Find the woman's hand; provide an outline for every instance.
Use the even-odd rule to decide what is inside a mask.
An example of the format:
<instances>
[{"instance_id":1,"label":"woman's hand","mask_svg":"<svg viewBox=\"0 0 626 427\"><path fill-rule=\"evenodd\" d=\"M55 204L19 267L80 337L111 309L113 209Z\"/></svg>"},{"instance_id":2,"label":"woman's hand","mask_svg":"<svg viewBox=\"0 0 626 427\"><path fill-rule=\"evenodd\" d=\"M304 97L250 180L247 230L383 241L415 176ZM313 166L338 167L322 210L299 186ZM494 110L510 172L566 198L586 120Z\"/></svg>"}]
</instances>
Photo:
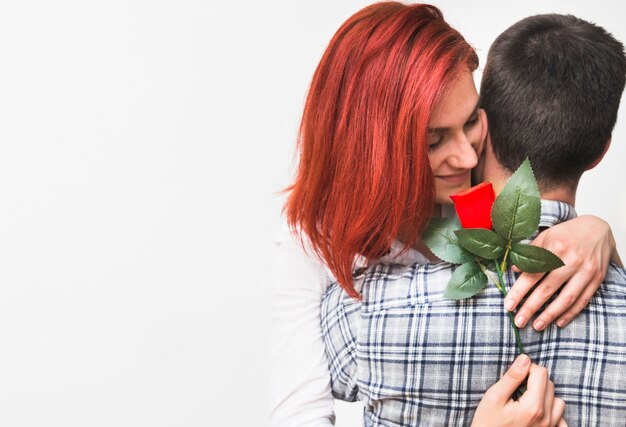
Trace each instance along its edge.
<instances>
[{"instance_id":1,"label":"woman's hand","mask_svg":"<svg viewBox=\"0 0 626 427\"><path fill-rule=\"evenodd\" d=\"M567 427L566 423L562 418L565 406L564 400L554 397L554 384L549 379L547 369L531 363L527 355L520 355L509 369L499 381L487 390L477 409L471 426L481 427L496 426L550 426ZM511 396L522 383L528 375L527 390L518 401L511 400Z\"/></svg>"},{"instance_id":2,"label":"woman's hand","mask_svg":"<svg viewBox=\"0 0 626 427\"><path fill-rule=\"evenodd\" d=\"M553 252L563 260L566 265L549 273L522 273L510 290L504 302L506 310L513 311L528 292L543 278L515 315L515 324L522 329L535 314L558 289L562 287L559 295L538 317L532 325L538 332L558 318L557 325L563 327L582 311L603 281L610 261L621 264L616 248L615 240L609 225L598 217L588 215L576 218L549 228L538 235L532 244L543 247Z\"/></svg>"}]
</instances>

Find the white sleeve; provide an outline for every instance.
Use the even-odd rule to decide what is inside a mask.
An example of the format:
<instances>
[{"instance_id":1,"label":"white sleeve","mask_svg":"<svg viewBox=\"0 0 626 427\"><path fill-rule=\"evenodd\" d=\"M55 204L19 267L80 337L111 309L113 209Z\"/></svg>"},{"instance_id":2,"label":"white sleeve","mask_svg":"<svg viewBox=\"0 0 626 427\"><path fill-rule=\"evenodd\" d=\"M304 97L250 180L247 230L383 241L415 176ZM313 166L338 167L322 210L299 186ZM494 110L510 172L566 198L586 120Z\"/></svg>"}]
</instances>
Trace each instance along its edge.
<instances>
[{"instance_id":1,"label":"white sleeve","mask_svg":"<svg viewBox=\"0 0 626 427\"><path fill-rule=\"evenodd\" d=\"M334 402L330 386L330 375L321 332L320 317L320 306L322 297L328 286L328 273L323 263L303 250L298 239L291 234L285 223L276 238L277 250L274 281L272 292L272 320L270 364L270 427L322 427L333 426L335 418L333 408Z\"/></svg>"}]
</instances>

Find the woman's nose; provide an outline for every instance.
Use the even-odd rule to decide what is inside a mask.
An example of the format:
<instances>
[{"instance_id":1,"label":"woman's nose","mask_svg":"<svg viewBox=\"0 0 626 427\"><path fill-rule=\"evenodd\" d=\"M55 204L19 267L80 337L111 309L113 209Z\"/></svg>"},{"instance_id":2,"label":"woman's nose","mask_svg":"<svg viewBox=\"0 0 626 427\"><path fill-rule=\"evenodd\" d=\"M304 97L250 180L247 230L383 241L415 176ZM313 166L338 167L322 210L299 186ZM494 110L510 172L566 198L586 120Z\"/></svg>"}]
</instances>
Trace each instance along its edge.
<instances>
[{"instance_id":1,"label":"woman's nose","mask_svg":"<svg viewBox=\"0 0 626 427\"><path fill-rule=\"evenodd\" d=\"M477 165L478 159L475 147L472 144L465 133L461 133L457 139L457 142L454 146L454 152L449 159L449 163L452 167L460 169L472 169Z\"/></svg>"}]
</instances>

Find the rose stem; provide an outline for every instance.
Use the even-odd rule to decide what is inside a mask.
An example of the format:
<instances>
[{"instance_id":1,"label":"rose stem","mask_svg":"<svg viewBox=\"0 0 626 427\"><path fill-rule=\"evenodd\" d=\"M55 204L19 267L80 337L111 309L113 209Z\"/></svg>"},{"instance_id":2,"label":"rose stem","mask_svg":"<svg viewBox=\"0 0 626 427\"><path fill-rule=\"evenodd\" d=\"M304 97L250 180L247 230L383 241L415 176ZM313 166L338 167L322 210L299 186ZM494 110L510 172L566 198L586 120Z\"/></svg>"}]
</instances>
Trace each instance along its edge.
<instances>
[{"instance_id":1,"label":"rose stem","mask_svg":"<svg viewBox=\"0 0 626 427\"><path fill-rule=\"evenodd\" d=\"M515 323L513 313L506 311L509 317L515 334L516 342L521 355L524 353L524 348L520 337L518 328ZM501 285L500 289L506 299L507 293L506 288L504 285L503 275L501 270L496 259L494 262L498 276L500 280ZM503 259L503 264L507 260Z\"/></svg>"}]
</instances>

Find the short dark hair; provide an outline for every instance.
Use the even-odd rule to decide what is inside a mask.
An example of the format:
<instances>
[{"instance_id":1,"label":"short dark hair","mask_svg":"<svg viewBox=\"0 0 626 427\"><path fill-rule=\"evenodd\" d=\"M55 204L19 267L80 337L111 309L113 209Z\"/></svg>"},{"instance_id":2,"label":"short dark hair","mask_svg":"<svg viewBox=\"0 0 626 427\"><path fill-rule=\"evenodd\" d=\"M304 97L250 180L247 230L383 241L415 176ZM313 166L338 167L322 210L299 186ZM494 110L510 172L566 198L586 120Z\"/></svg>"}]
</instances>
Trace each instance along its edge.
<instances>
[{"instance_id":1,"label":"short dark hair","mask_svg":"<svg viewBox=\"0 0 626 427\"><path fill-rule=\"evenodd\" d=\"M516 169L526 157L530 158L536 177L543 189L566 185L574 186L584 171L603 153L616 121L620 101L626 79L626 61L623 45L602 28L571 15L548 14L528 17L511 26L500 35L490 48L481 84L481 107L486 110L494 153L501 164L511 171Z\"/></svg>"}]
</instances>

